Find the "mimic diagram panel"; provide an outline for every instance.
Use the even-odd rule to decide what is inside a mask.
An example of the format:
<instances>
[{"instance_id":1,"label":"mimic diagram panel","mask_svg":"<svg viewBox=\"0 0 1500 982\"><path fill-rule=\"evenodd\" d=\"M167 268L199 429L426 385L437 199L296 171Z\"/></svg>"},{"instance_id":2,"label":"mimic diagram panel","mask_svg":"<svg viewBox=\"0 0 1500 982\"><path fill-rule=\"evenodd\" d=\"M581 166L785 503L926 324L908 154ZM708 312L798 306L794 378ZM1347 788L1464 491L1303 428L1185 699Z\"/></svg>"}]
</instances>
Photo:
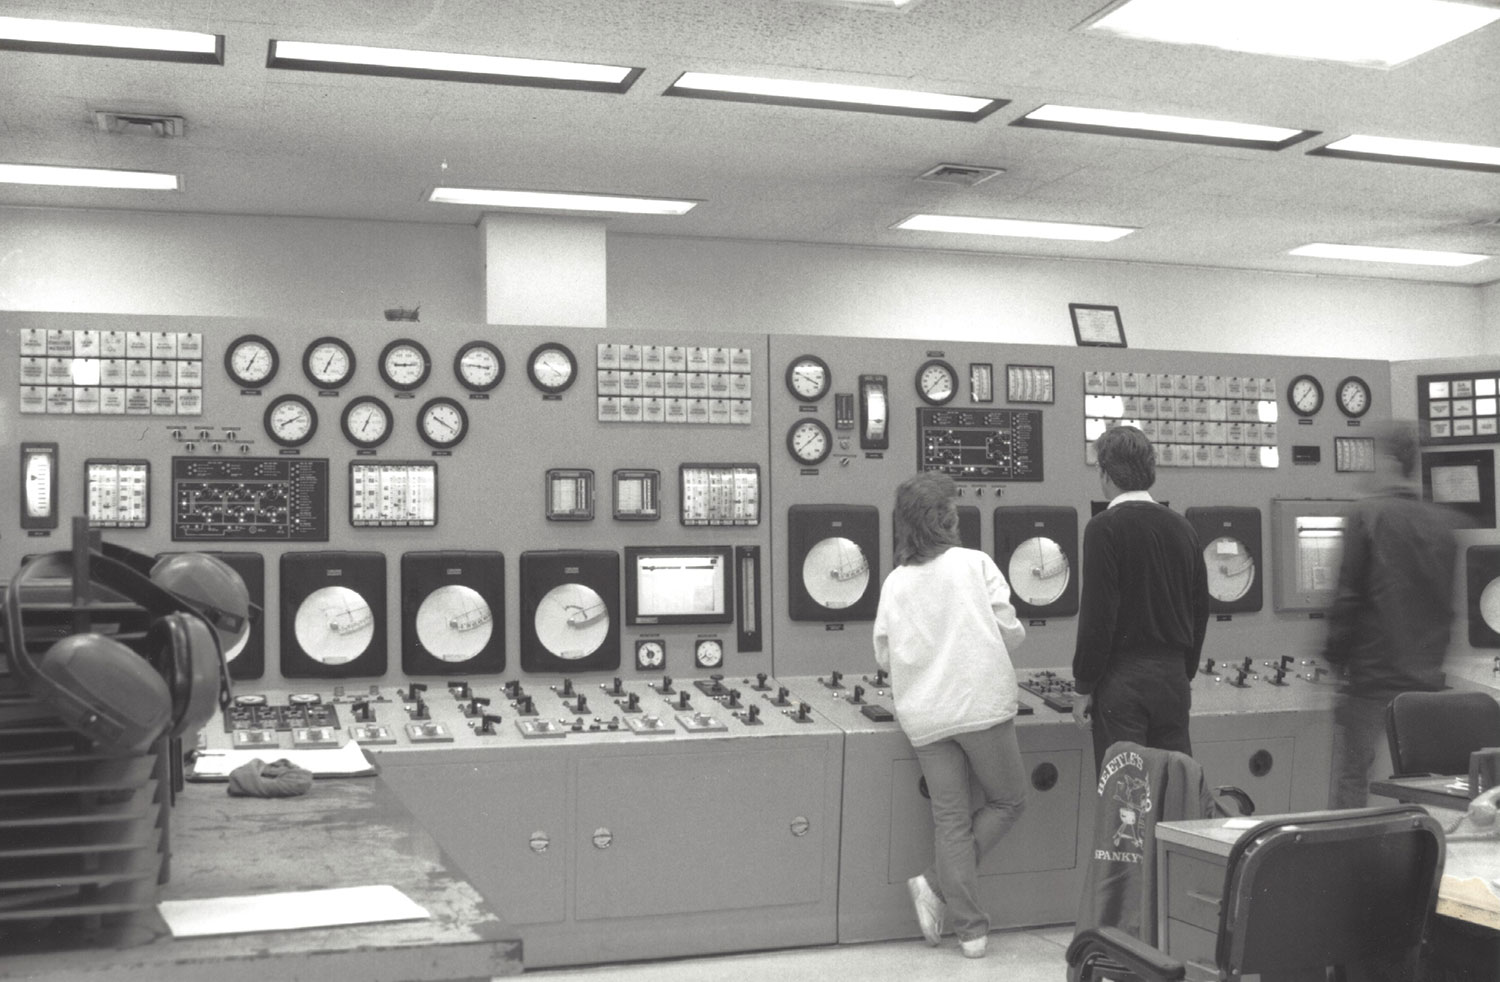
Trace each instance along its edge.
<instances>
[{"instance_id":1,"label":"mimic diagram panel","mask_svg":"<svg viewBox=\"0 0 1500 982\"><path fill-rule=\"evenodd\" d=\"M298 458L207 458L177 457L172 459L172 536L175 541L237 542L274 541L326 541L328 537L328 460Z\"/></svg>"},{"instance_id":2,"label":"mimic diagram panel","mask_svg":"<svg viewBox=\"0 0 1500 982\"><path fill-rule=\"evenodd\" d=\"M917 410L919 470L944 472L957 481L1043 481L1042 413L1038 410L921 408Z\"/></svg>"}]
</instances>

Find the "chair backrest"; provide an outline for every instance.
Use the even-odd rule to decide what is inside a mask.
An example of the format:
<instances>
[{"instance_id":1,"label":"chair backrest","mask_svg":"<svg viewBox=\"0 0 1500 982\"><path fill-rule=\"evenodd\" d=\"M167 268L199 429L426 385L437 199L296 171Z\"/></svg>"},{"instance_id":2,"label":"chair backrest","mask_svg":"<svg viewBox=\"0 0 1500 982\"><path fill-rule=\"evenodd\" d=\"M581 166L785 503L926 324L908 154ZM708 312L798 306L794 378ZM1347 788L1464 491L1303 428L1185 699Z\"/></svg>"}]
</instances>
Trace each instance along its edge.
<instances>
[{"instance_id":1,"label":"chair backrest","mask_svg":"<svg viewBox=\"0 0 1500 982\"><path fill-rule=\"evenodd\" d=\"M1216 959L1227 976L1290 972L1363 961L1395 965L1415 959L1427 919L1435 907L1444 854L1442 826L1417 805L1321 812L1270 819L1243 835L1229 856Z\"/></svg>"},{"instance_id":2,"label":"chair backrest","mask_svg":"<svg viewBox=\"0 0 1500 982\"><path fill-rule=\"evenodd\" d=\"M1393 699L1387 710L1387 733L1394 772L1397 776L1426 774L1467 775L1469 768L1469 756L1474 750L1500 746L1500 702L1482 691L1450 691L1438 692L1402 692Z\"/></svg>"}]
</instances>

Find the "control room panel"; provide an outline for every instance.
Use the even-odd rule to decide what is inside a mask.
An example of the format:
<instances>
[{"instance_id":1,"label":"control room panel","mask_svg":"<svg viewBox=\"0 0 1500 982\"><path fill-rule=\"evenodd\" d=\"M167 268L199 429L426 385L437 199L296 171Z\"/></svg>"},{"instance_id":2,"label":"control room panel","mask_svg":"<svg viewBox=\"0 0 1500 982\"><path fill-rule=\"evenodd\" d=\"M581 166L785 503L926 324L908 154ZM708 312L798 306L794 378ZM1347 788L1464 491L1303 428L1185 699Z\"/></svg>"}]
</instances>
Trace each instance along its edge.
<instances>
[{"instance_id":1,"label":"control room panel","mask_svg":"<svg viewBox=\"0 0 1500 982\"><path fill-rule=\"evenodd\" d=\"M1029 639L1013 656L1021 670L1056 670L1071 663L1082 527L1103 501L1089 441L1106 427L1128 421L1150 432L1162 458L1154 495L1190 517L1202 538L1215 609L1206 652L1218 665L1263 664L1268 650L1305 651L1318 627L1309 616L1336 575L1339 503L1355 495L1359 474L1334 447L1390 413L1389 366L1367 361L908 340L375 323L340 325L189 318L15 314L0 340L19 356L8 425L19 458L1 474L19 508L0 548L6 569L37 552L67 547L69 520L80 513L112 540L143 552L211 551L241 570L262 612L229 664L240 694L233 730L288 732L371 725L357 715L401 705L401 718L376 720L402 745L435 740L419 707L441 705L440 722L486 736L493 725L527 740L551 737L541 722L527 732L512 687L548 709L540 719L636 735L644 715L680 730L705 707L660 705L664 682L692 679L675 697L717 681L745 704L709 707L731 731L751 708L780 719L785 708L750 696L744 681L873 672L868 632L892 558L894 487L917 469L945 471L960 484L963 544L989 552L1006 575ZM1307 379L1359 379L1368 391L1362 403L1313 408L1300 396ZM599 714L548 705L562 685L572 685ZM614 704L633 695L656 711L639 714Z\"/></svg>"}]
</instances>

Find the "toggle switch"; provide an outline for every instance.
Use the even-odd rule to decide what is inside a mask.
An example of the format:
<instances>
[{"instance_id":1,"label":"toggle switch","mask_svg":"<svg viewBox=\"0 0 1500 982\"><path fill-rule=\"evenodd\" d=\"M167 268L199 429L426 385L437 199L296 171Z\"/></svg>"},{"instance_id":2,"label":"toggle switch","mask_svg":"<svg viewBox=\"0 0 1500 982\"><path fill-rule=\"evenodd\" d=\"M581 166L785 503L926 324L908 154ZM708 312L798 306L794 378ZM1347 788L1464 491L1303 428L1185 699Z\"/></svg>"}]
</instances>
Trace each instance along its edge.
<instances>
[{"instance_id":1,"label":"toggle switch","mask_svg":"<svg viewBox=\"0 0 1500 982\"><path fill-rule=\"evenodd\" d=\"M611 686L605 686L601 684L601 687L608 695L617 696L624 694L623 684L622 679L618 676L614 676Z\"/></svg>"},{"instance_id":2,"label":"toggle switch","mask_svg":"<svg viewBox=\"0 0 1500 982\"><path fill-rule=\"evenodd\" d=\"M430 711L427 704L419 698L413 703L409 713L410 718L417 720L426 720L430 719Z\"/></svg>"},{"instance_id":3,"label":"toggle switch","mask_svg":"<svg viewBox=\"0 0 1500 982\"><path fill-rule=\"evenodd\" d=\"M877 688L883 688L889 686L889 674L887 670L883 669L878 669L875 676L873 683Z\"/></svg>"},{"instance_id":4,"label":"toggle switch","mask_svg":"<svg viewBox=\"0 0 1500 982\"><path fill-rule=\"evenodd\" d=\"M568 697L574 695L574 688L571 678L565 678L559 691L559 695L563 697Z\"/></svg>"},{"instance_id":5,"label":"toggle switch","mask_svg":"<svg viewBox=\"0 0 1500 982\"><path fill-rule=\"evenodd\" d=\"M518 715L527 716L534 716L538 715L537 711L535 707L533 697L529 695L521 695L516 701L515 705Z\"/></svg>"},{"instance_id":6,"label":"toggle switch","mask_svg":"<svg viewBox=\"0 0 1500 982\"><path fill-rule=\"evenodd\" d=\"M811 711L811 706L804 702L800 702L793 717L793 722L802 723L812 722Z\"/></svg>"},{"instance_id":7,"label":"toggle switch","mask_svg":"<svg viewBox=\"0 0 1500 982\"><path fill-rule=\"evenodd\" d=\"M677 708L682 709L687 709L691 708L690 699L690 692L685 690L679 693L679 698L677 704Z\"/></svg>"},{"instance_id":8,"label":"toggle switch","mask_svg":"<svg viewBox=\"0 0 1500 982\"><path fill-rule=\"evenodd\" d=\"M507 699L514 700L518 699L525 694L521 684L519 680L511 680L504 683L503 689Z\"/></svg>"},{"instance_id":9,"label":"toggle switch","mask_svg":"<svg viewBox=\"0 0 1500 982\"><path fill-rule=\"evenodd\" d=\"M753 704L746 707L745 712L739 715L742 721L745 725L764 725L760 718L760 707Z\"/></svg>"},{"instance_id":10,"label":"toggle switch","mask_svg":"<svg viewBox=\"0 0 1500 982\"><path fill-rule=\"evenodd\" d=\"M586 715L589 710L587 698L583 693L577 693L575 701L570 705L574 712L579 715Z\"/></svg>"},{"instance_id":11,"label":"toggle switch","mask_svg":"<svg viewBox=\"0 0 1500 982\"><path fill-rule=\"evenodd\" d=\"M775 706L787 706L791 705L789 698L789 690L783 686L778 689L776 698L771 701Z\"/></svg>"},{"instance_id":12,"label":"toggle switch","mask_svg":"<svg viewBox=\"0 0 1500 982\"><path fill-rule=\"evenodd\" d=\"M671 676L664 675L661 680L657 685L657 691L662 694L671 694L675 691L672 686L673 680Z\"/></svg>"},{"instance_id":13,"label":"toggle switch","mask_svg":"<svg viewBox=\"0 0 1500 982\"><path fill-rule=\"evenodd\" d=\"M730 689L724 703L727 708L739 708L743 705L740 701L741 692L737 689Z\"/></svg>"},{"instance_id":14,"label":"toggle switch","mask_svg":"<svg viewBox=\"0 0 1500 982\"><path fill-rule=\"evenodd\" d=\"M448 689L456 701L461 701L469 698L471 694L470 684L465 681L454 680L447 683Z\"/></svg>"},{"instance_id":15,"label":"toggle switch","mask_svg":"<svg viewBox=\"0 0 1500 982\"><path fill-rule=\"evenodd\" d=\"M464 715L468 717L484 717L484 708L490 705L491 700L487 697L474 696L469 698L468 703L464 710Z\"/></svg>"},{"instance_id":16,"label":"toggle switch","mask_svg":"<svg viewBox=\"0 0 1500 982\"><path fill-rule=\"evenodd\" d=\"M627 694L626 700L621 709L626 713L636 713L641 711L639 703L639 694L632 692Z\"/></svg>"},{"instance_id":17,"label":"toggle switch","mask_svg":"<svg viewBox=\"0 0 1500 982\"><path fill-rule=\"evenodd\" d=\"M752 687L757 691L769 691L769 686L767 682L768 677L767 673L760 672L756 674L756 684ZM1500 659L1497 659L1497 664L1500 664Z\"/></svg>"},{"instance_id":18,"label":"toggle switch","mask_svg":"<svg viewBox=\"0 0 1500 982\"><path fill-rule=\"evenodd\" d=\"M375 721L375 715L368 700L364 699L358 699L351 704L351 712L354 720L359 723L369 723Z\"/></svg>"},{"instance_id":19,"label":"toggle switch","mask_svg":"<svg viewBox=\"0 0 1500 982\"><path fill-rule=\"evenodd\" d=\"M855 685L852 690L852 694L849 699L851 704L860 705L864 703L863 697L865 693L865 689L861 686Z\"/></svg>"},{"instance_id":20,"label":"toggle switch","mask_svg":"<svg viewBox=\"0 0 1500 982\"><path fill-rule=\"evenodd\" d=\"M481 723L477 730L478 733L485 735L495 735L494 725L502 721L502 717L495 714L483 714L481 718Z\"/></svg>"},{"instance_id":21,"label":"toggle switch","mask_svg":"<svg viewBox=\"0 0 1500 982\"><path fill-rule=\"evenodd\" d=\"M843 688L842 681L843 673L836 670L831 672L826 681L820 677L819 681L823 683L827 688L834 689L838 689Z\"/></svg>"}]
</instances>

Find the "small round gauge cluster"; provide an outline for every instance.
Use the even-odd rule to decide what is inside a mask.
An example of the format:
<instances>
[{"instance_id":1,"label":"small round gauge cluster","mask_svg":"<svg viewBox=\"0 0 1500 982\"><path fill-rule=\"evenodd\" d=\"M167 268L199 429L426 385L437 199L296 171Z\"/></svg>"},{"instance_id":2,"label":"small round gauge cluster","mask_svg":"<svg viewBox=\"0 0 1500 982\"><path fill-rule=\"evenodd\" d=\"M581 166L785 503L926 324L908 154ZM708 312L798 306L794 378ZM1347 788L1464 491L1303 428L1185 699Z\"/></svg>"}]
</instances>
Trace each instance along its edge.
<instances>
[{"instance_id":1,"label":"small round gauge cluster","mask_svg":"<svg viewBox=\"0 0 1500 982\"><path fill-rule=\"evenodd\" d=\"M246 334L236 337L225 350L224 365L231 382L248 395L257 395L277 378L281 358L275 344L261 335ZM302 351L302 368L305 379L324 395L334 395L356 380L358 362L353 346L343 338L329 335L312 340ZM395 393L397 400L408 398L432 379L433 359L424 343L405 336L386 343L375 364L380 381ZM371 450L387 442L398 426L391 404L375 394L357 394L343 408L339 422L345 439L359 450ZM489 341L472 340L461 345L453 360L453 378L473 398L483 399L505 379L506 361L499 347ZM318 413L313 403L299 395L287 394L273 397L264 415L264 430L275 443L288 448L304 446L317 433ZM448 449L458 445L468 433L469 417L462 403L446 395L427 400L417 413L416 430L421 439L433 448ZM561 343L552 342L538 346L527 359L527 378L544 394L555 396L568 389L578 377L578 364L571 350Z\"/></svg>"}]
</instances>

